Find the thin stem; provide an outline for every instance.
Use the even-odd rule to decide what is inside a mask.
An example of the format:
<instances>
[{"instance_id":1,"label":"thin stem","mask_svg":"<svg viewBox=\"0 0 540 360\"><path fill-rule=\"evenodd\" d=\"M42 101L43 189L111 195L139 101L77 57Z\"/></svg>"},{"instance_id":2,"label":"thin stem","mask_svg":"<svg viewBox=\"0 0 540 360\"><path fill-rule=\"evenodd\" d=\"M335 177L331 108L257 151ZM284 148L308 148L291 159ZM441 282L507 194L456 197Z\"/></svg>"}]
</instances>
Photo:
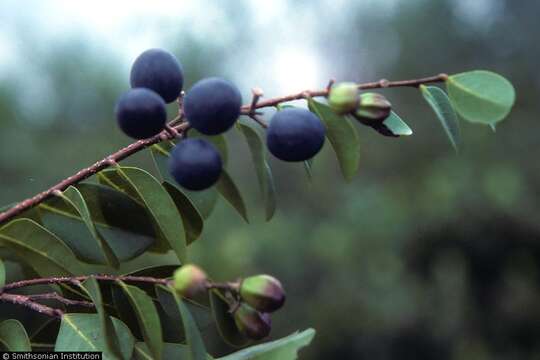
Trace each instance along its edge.
<instances>
[{"instance_id":1,"label":"thin stem","mask_svg":"<svg viewBox=\"0 0 540 360\"><path fill-rule=\"evenodd\" d=\"M103 275L83 275L85 276L63 277L52 277L23 280L7 284L0 288L0 302L6 302L19 305L24 306L32 310L48 316L61 318L64 313L62 310L38 303L36 300L50 299L58 301L66 305L72 305L90 307L95 306L91 302L80 300L74 300L68 299L56 293L49 293L24 295L8 293L7 291L36 285L51 284L71 284L80 286L80 283L91 277L103 281L121 281L168 285L171 281L167 279L139 276L125 276Z\"/></svg>"},{"instance_id":2,"label":"thin stem","mask_svg":"<svg viewBox=\"0 0 540 360\"><path fill-rule=\"evenodd\" d=\"M22 201L0 214L0 225L5 223L26 210L35 206L51 197L55 191L63 191L70 186L78 183L106 168L140 151L149 146L171 138L170 128L153 137L135 142L88 167L81 170L48 189L32 197ZM245 115L251 115L256 114L255 110L267 107L273 107L281 103L313 97L327 96L329 92L330 87L320 90L307 90L293 94L260 101L257 89L251 102L241 107L241 113ZM423 84L447 81L448 75L444 74L439 75L417 79L398 81L389 81L384 79L376 82L363 83L358 85L358 89L368 89L398 87L418 87ZM175 124L182 119L182 112L178 116L169 123L180 135L184 134L190 126L187 122L182 122L177 125Z\"/></svg>"},{"instance_id":3,"label":"thin stem","mask_svg":"<svg viewBox=\"0 0 540 360\"><path fill-rule=\"evenodd\" d=\"M252 114L251 114L248 116L252 119L262 127L266 129L267 127L268 129L268 125L264 119L263 119L258 115L254 113Z\"/></svg>"},{"instance_id":4,"label":"thin stem","mask_svg":"<svg viewBox=\"0 0 540 360\"><path fill-rule=\"evenodd\" d=\"M140 276L125 276L103 275L82 275L84 276L64 277L56 277L40 278L24 280L7 284L0 288L0 297L6 291L30 286L48 284L55 284L68 283L77 285L91 277L95 278L96 280L107 281L117 281L136 282L169 285L170 280L161 278L157 278Z\"/></svg>"},{"instance_id":5,"label":"thin stem","mask_svg":"<svg viewBox=\"0 0 540 360\"><path fill-rule=\"evenodd\" d=\"M32 310L45 315L52 317L59 317L61 318L64 314L62 310L53 308L33 301L29 296L16 294L2 293L0 296L0 301L2 301L24 306Z\"/></svg>"},{"instance_id":6,"label":"thin stem","mask_svg":"<svg viewBox=\"0 0 540 360\"><path fill-rule=\"evenodd\" d=\"M80 182L102 170L140 151L145 148L162 141L162 137L163 133L167 139L170 136L168 131L164 130L159 134L153 137L135 142L125 147L97 162L90 166L79 171L75 174L63 180L49 189L38 194L19 203L13 207L0 214L0 224L4 223L26 210L46 200L52 196L55 191L62 191L70 186ZM188 123L182 123L175 127L179 134L183 133L188 126Z\"/></svg>"},{"instance_id":7,"label":"thin stem","mask_svg":"<svg viewBox=\"0 0 540 360\"><path fill-rule=\"evenodd\" d=\"M93 307L95 306L92 302L79 300L72 300L64 297L54 292L49 293L37 294L28 295L28 298L32 300L55 300L63 304L68 305L88 307Z\"/></svg>"}]
</instances>

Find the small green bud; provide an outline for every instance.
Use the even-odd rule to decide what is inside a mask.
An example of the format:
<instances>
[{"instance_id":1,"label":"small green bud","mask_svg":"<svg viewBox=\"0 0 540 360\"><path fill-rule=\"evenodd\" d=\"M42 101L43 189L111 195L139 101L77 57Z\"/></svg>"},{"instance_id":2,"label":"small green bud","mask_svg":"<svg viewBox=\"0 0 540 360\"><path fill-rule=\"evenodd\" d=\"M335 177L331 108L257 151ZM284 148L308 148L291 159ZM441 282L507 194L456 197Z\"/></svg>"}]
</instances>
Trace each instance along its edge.
<instances>
[{"instance_id":1,"label":"small green bud","mask_svg":"<svg viewBox=\"0 0 540 360\"><path fill-rule=\"evenodd\" d=\"M358 94L358 88L357 84L349 82L343 82L333 86L330 90L328 97L328 101L329 105L336 113L341 115L349 113L355 111L359 103Z\"/></svg>"},{"instance_id":2,"label":"small green bud","mask_svg":"<svg viewBox=\"0 0 540 360\"><path fill-rule=\"evenodd\" d=\"M267 312L272 312L282 307L285 301L285 293L279 280L269 275L256 275L243 279L239 288L239 294L243 301L260 311Z\"/></svg>"},{"instance_id":3,"label":"small green bud","mask_svg":"<svg viewBox=\"0 0 540 360\"><path fill-rule=\"evenodd\" d=\"M234 320L239 331L248 337L255 340L260 340L268 336L271 330L271 319L270 314L259 312L248 305L243 303L238 306L234 312Z\"/></svg>"},{"instance_id":4,"label":"small green bud","mask_svg":"<svg viewBox=\"0 0 540 360\"><path fill-rule=\"evenodd\" d=\"M378 124L382 122L390 115L391 109L391 104L383 95L375 93L365 93L360 95L360 99L358 108L354 114L355 118L361 122L367 125L371 125Z\"/></svg>"},{"instance_id":5,"label":"small green bud","mask_svg":"<svg viewBox=\"0 0 540 360\"><path fill-rule=\"evenodd\" d=\"M207 278L206 273L202 269L197 266L189 264L185 264L174 272L172 285L178 294L184 297L188 298L192 298L198 294L206 290Z\"/></svg>"}]
</instances>

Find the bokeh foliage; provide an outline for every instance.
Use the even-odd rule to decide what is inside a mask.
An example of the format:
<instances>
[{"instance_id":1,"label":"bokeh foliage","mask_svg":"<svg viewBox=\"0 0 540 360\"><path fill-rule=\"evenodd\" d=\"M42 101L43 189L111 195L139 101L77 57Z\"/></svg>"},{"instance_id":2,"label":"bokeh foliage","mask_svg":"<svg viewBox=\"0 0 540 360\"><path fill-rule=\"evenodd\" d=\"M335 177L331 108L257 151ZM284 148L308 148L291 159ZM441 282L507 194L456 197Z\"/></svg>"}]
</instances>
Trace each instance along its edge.
<instances>
[{"instance_id":1,"label":"bokeh foliage","mask_svg":"<svg viewBox=\"0 0 540 360\"><path fill-rule=\"evenodd\" d=\"M536 15L540 8L535 2L485 1L494 10L480 27L457 9L459 1L401 1L389 14L382 14L375 1L360 6L351 1L347 18L325 16L326 2L292 2L291 17L307 9L328 22L324 29L310 29L318 36L313 45L322 61L332 64L340 53L340 60L327 75L346 80L375 80L382 77L393 79L484 68L502 73L514 83L520 98L509 120L499 125L495 135L487 128L464 123L459 156L450 149L436 117L414 90L389 90L384 92L416 133L409 138L385 139L366 129L361 132L361 171L350 184L344 184L329 146L312 165L313 179L309 182L302 167L272 161L280 207L273 222L248 225L222 201L205 226L203 238L194 245L195 259L215 277L224 279L256 272L270 272L282 279L288 291L288 304L274 321L277 337L311 325L319 331L316 339L306 353L307 358L392 358L439 359L531 358L539 352L537 341L540 329L537 244L539 239L537 196L540 190L540 167L533 157L538 151L539 80L536 71ZM16 85L16 78L0 83L1 144L0 161L1 204L10 203L32 194L127 143L112 123L112 107L117 94L127 87L115 64L81 40L73 44L55 44L39 57L41 73L49 77L61 105L42 105L29 117L22 109L35 106ZM258 41L245 30L252 26L248 17L235 20L238 34L233 44L215 46L185 40L171 46L184 63L191 83L209 73L222 73L255 86L257 79L244 79L241 71L220 67L217 59L231 56L230 46L251 45ZM250 159L244 139L236 135L230 135L231 172L246 195L248 209L264 214L253 169L243 165ZM141 156L127 162L151 168L151 158ZM9 274L16 264L6 261ZM266 52L278 51L268 44Z\"/></svg>"}]
</instances>

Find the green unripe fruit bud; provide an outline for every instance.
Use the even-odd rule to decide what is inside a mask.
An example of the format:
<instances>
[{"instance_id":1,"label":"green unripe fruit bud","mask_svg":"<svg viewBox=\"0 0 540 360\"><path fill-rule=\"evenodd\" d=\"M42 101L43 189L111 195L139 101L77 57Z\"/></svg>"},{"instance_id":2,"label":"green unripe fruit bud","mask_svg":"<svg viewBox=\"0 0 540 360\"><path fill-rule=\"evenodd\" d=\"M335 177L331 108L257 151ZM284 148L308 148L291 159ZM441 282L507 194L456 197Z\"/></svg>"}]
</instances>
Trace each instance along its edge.
<instances>
[{"instance_id":1,"label":"green unripe fruit bud","mask_svg":"<svg viewBox=\"0 0 540 360\"><path fill-rule=\"evenodd\" d=\"M333 86L330 90L328 97L328 101L329 105L336 113L341 115L353 112L355 111L359 103L358 94L358 88L357 84L349 82L344 82Z\"/></svg>"},{"instance_id":2,"label":"green unripe fruit bud","mask_svg":"<svg viewBox=\"0 0 540 360\"><path fill-rule=\"evenodd\" d=\"M206 274L202 269L194 265L188 264L182 266L174 272L172 285L178 294L184 297L188 298L192 298L198 294L205 291L207 283L207 278Z\"/></svg>"},{"instance_id":3,"label":"green unripe fruit bud","mask_svg":"<svg viewBox=\"0 0 540 360\"><path fill-rule=\"evenodd\" d=\"M269 313L261 313L246 304L242 303L238 307L234 312L234 320L239 331L248 337L255 340L260 340L268 336L271 330L271 319Z\"/></svg>"},{"instance_id":4,"label":"green unripe fruit bud","mask_svg":"<svg viewBox=\"0 0 540 360\"><path fill-rule=\"evenodd\" d=\"M239 293L242 300L257 310L264 312L272 312L282 307L285 301L285 293L279 280L269 275L256 275L243 279L239 288Z\"/></svg>"},{"instance_id":5,"label":"green unripe fruit bud","mask_svg":"<svg viewBox=\"0 0 540 360\"><path fill-rule=\"evenodd\" d=\"M383 95L375 93L365 93L360 95L360 99L359 106L354 114L355 118L361 122L367 125L371 125L378 124L382 122L390 115L391 109L391 104Z\"/></svg>"}]
</instances>

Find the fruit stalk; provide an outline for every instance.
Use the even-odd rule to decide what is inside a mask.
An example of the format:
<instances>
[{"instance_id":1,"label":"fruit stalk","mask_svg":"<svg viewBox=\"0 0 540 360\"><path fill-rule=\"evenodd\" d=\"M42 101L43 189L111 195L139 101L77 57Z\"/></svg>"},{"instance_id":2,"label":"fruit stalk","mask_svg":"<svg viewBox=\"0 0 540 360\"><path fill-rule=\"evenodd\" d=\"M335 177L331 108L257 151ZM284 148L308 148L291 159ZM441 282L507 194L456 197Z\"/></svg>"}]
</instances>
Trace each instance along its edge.
<instances>
[{"instance_id":1,"label":"fruit stalk","mask_svg":"<svg viewBox=\"0 0 540 360\"><path fill-rule=\"evenodd\" d=\"M0 225L4 224L24 211L33 207L53 196L55 192L64 190L70 186L78 183L97 173L138 152L149 146L171 138L170 132L165 130L160 133L150 138L137 141L121 149L88 167L84 168L73 175L65 179L48 189L32 197L22 201L0 214ZM250 116L253 112L253 110L268 107L273 107L282 103L296 100L305 99L308 97L326 97L329 92L329 87L321 90L306 90L293 94L259 101L241 106L241 114ZM374 82L358 84L359 90L396 87L418 87L423 84L431 83L444 82L449 76L445 74L440 74L434 76L416 79L399 81L389 81L384 79ZM180 134L184 133L190 125L184 122L173 126L174 129ZM178 116L168 124L176 124L179 119Z\"/></svg>"}]
</instances>

